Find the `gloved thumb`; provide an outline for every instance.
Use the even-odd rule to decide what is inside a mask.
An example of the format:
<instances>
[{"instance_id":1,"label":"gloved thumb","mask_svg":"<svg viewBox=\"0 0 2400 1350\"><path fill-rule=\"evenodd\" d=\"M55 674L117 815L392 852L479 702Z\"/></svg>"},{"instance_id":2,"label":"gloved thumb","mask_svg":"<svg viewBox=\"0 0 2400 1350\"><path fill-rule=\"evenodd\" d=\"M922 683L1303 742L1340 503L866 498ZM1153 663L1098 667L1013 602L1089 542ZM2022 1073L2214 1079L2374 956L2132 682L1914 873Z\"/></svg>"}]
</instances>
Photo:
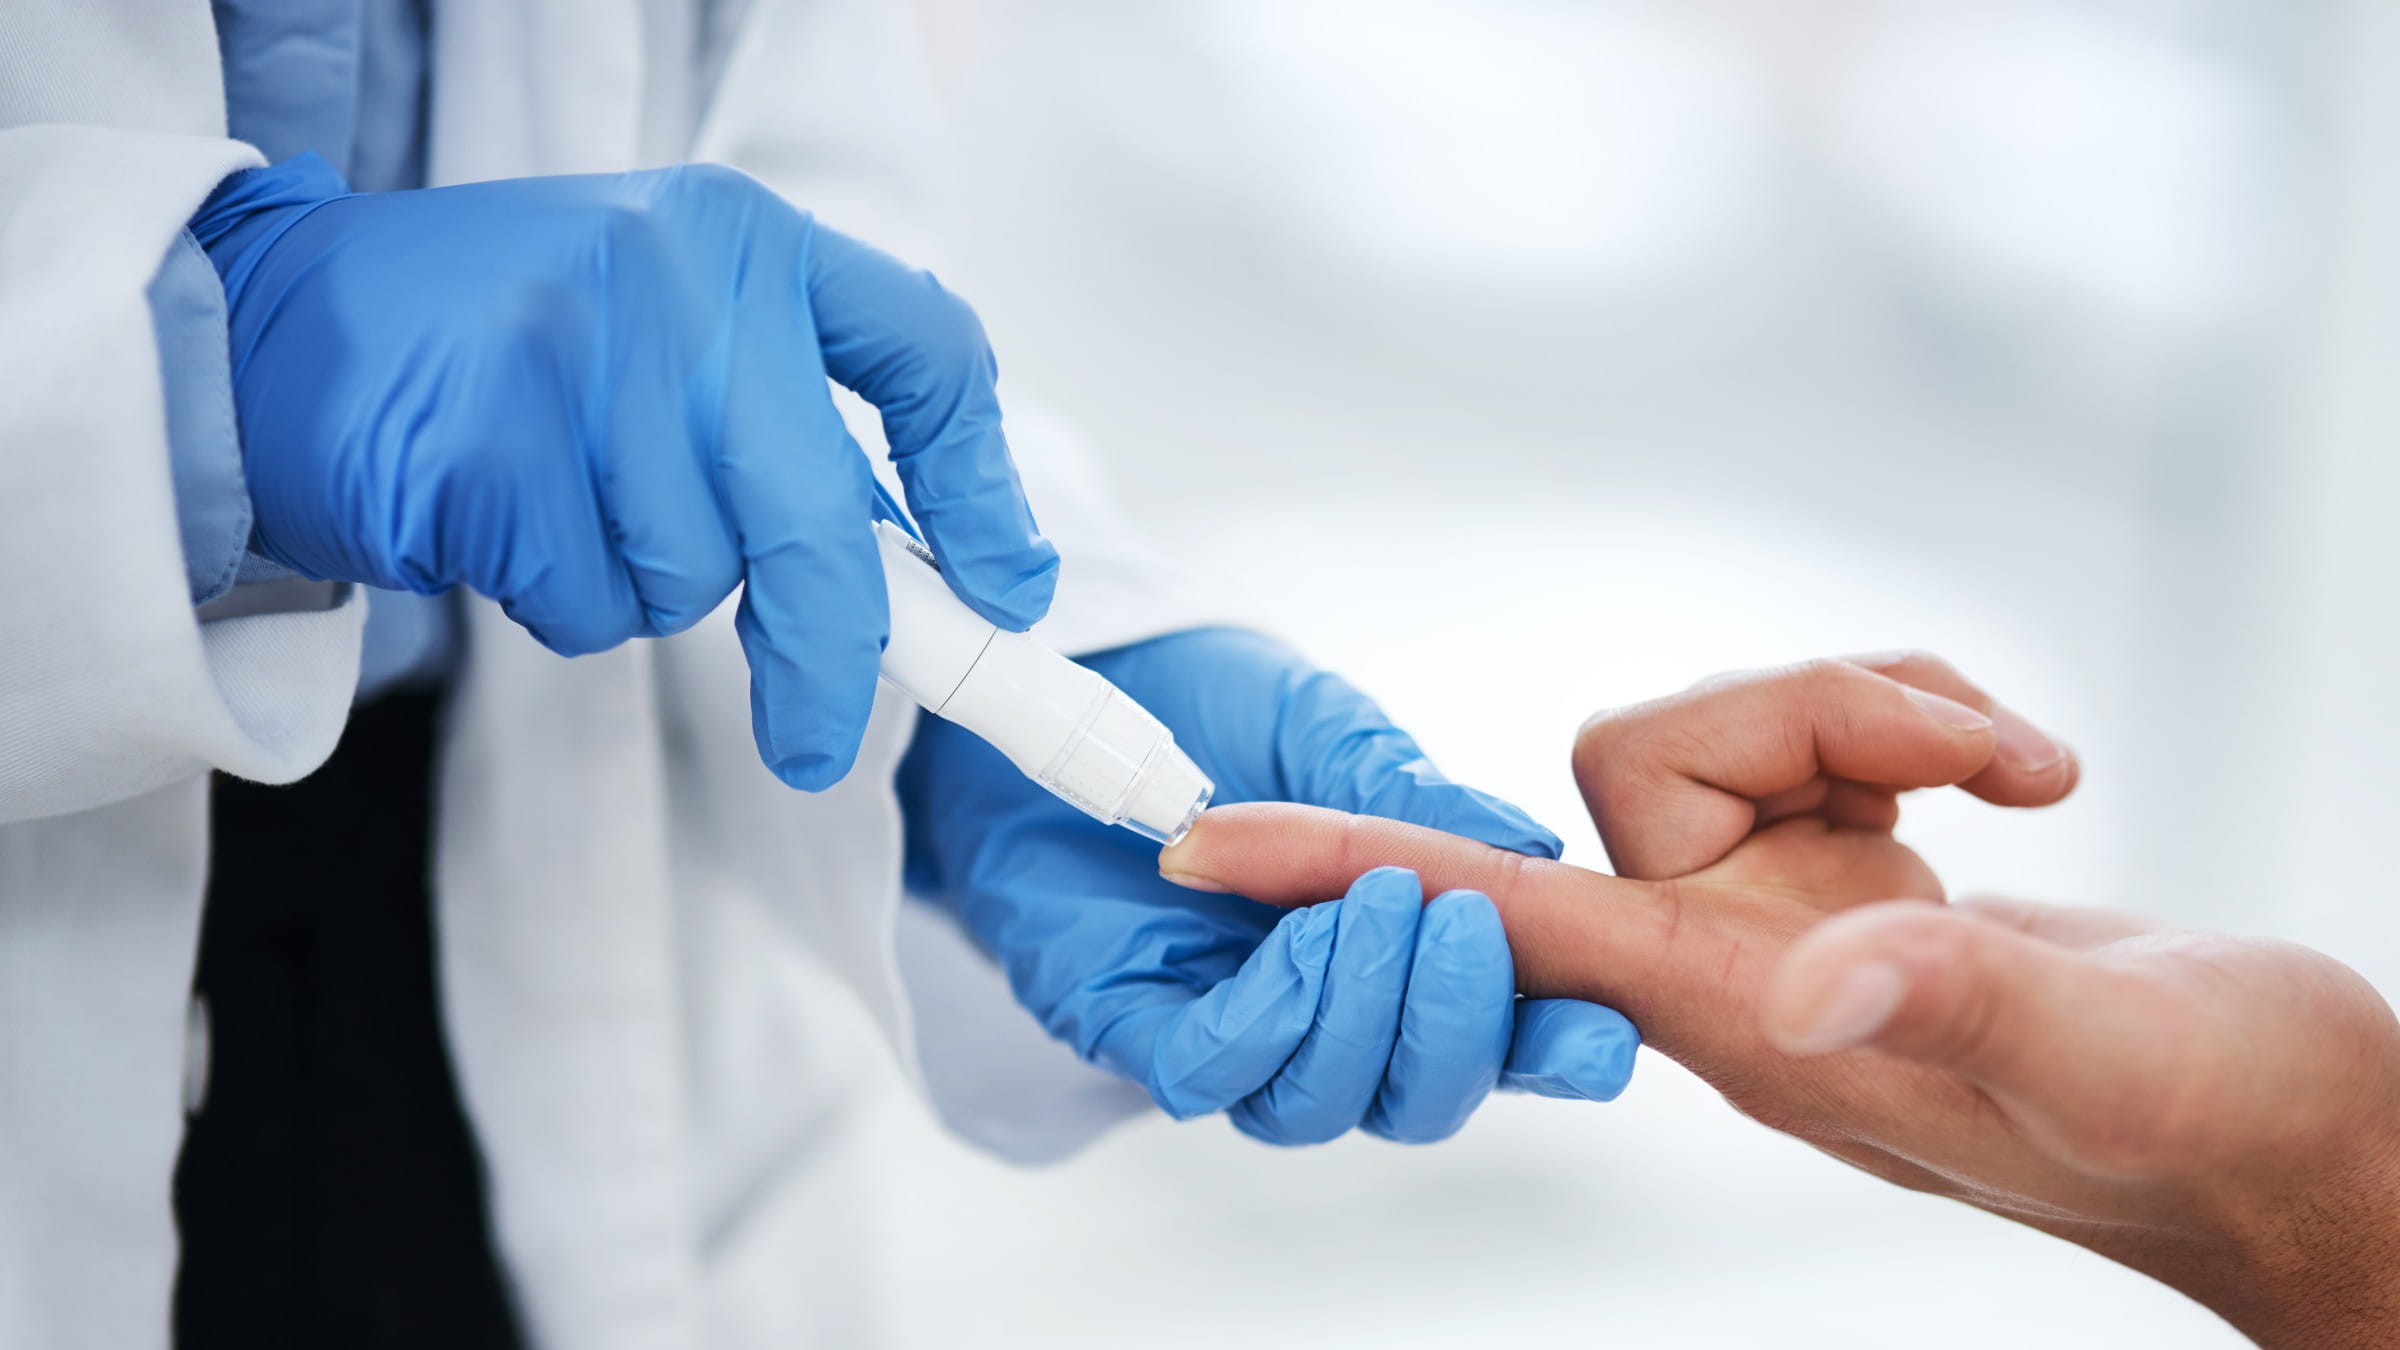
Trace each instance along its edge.
<instances>
[{"instance_id":1,"label":"gloved thumb","mask_svg":"<svg viewBox=\"0 0 2400 1350\"><path fill-rule=\"evenodd\" d=\"M1792 945L1769 980L1762 1006L1763 1030L1777 1048L1802 1057L1864 1048L1957 1073L1985 1090L2021 1125L2063 1144L2086 1136L2091 1123L2148 1091L2148 1049L2173 1043L2175 1008L2131 975L2064 946L1962 909L1922 901L1895 901L1848 910L1813 928Z\"/></svg>"}]
</instances>

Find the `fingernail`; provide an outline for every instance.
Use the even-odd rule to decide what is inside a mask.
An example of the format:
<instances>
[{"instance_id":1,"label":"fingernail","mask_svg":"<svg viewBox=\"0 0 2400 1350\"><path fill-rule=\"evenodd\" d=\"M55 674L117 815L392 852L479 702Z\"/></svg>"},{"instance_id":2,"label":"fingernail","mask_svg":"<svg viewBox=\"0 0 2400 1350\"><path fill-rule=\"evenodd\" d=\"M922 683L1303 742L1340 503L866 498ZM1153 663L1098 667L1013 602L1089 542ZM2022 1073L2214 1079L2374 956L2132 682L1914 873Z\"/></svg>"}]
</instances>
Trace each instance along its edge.
<instances>
[{"instance_id":1,"label":"fingernail","mask_svg":"<svg viewBox=\"0 0 2400 1350\"><path fill-rule=\"evenodd\" d=\"M1181 858L1188 850L1187 843L1180 841L1161 850L1159 862L1159 875L1165 880L1173 884L1194 890L1213 893L1230 893L1230 888L1204 875L1184 869Z\"/></svg>"},{"instance_id":2,"label":"fingernail","mask_svg":"<svg viewBox=\"0 0 2400 1350\"><path fill-rule=\"evenodd\" d=\"M2036 728L2024 718L2002 708L1996 720L1997 727L1995 757L2010 768L2022 773L2038 773L2055 768L2068 756L2068 750Z\"/></svg>"},{"instance_id":3,"label":"fingernail","mask_svg":"<svg viewBox=\"0 0 2400 1350\"><path fill-rule=\"evenodd\" d=\"M1230 893L1230 888L1206 877L1172 870L1162 867L1159 872L1162 879L1179 886L1198 891L1214 893Z\"/></svg>"},{"instance_id":4,"label":"fingernail","mask_svg":"<svg viewBox=\"0 0 2400 1350\"><path fill-rule=\"evenodd\" d=\"M1901 969L1888 961L1870 960L1852 966L1835 980L1814 1011L1799 1021L1799 1029L1780 1038L1786 1051L1797 1054L1821 1054L1853 1047L1867 1040L1889 1020L1907 994L1907 978Z\"/></svg>"},{"instance_id":5,"label":"fingernail","mask_svg":"<svg viewBox=\"0 0 2400 1350\"><path fill-rule=\"evenodd\" d=\"M1963 731L1976 731L1992 726L1992 719L1968 706L1926 690L1904 686L1904 693L1933 719L1950 728Z\"/></svg>"}]
</instances>

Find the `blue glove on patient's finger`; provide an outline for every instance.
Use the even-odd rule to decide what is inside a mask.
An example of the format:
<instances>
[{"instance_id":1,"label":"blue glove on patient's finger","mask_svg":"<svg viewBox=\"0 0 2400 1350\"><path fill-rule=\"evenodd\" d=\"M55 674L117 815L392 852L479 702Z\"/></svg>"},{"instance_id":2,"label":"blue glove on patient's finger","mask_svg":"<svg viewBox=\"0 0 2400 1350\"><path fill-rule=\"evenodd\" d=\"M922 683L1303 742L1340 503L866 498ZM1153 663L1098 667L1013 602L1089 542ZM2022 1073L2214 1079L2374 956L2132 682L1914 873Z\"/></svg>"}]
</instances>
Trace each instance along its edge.
<instances>
[{"instance_id":1,"label":"blue glove on patient's finger","mask_svg":"<svg viewBox=\"0 0 2400 1350\"><path fill-rule=\"evenodd\" d=\"M1559 1096L1611 1099L1630 1073L1637 1036L1616 1012L1577 1000L1516 1000L1507 939L1487 898L1463 891L1424 902L1413 874L1390 868L1363 875L1343 899L1288 913L1235 897L1184 890L1157 878L1155 846L1087 819L1030 784L972 735L928 718L900 775L914 885L941 898L1007 969L1022 1003L1086 1058L1143 1083L1161 1108L1180 1118L1226 1110L1239 1129L1272 1143L1317 1143L1358 1127L1399 1141L1429 1141L1454 1133L1496 1083ZM1217 785L1217 801L1293 800L1404 819L1528 853L1556 856L1557 840L1508 803L1442 778L1411 739L1354 688L1264 639L1223 629L1181 634L1090 658L1089 663L1158 715Z\"/></svg>"},{"instance_id":2,"label":"blue glove on patient's finger","mask_svg":"<svg viewBox=\"0 0 2400 1350\"><path fill-rule=\"evenodd\" d=\"M308 575L430 594L461 585L492 599L544 644L570 656L687 628L743 587L737 626L751 668L753 724L761 756L794 787L823 788L848 772L867 722L888 629L871 469L828 395L829 376L878 407L910 505L959 597L992 623L1022 631L1048 610L1058 556L1036 529L1001 434L994 362L974 314L928 275L822 226L743 174L716 166L484 182L419 191L354 195L324 161L309 155L228 179L190 223L224 281L243 466L261 552Z\"/></svg>"}]
</instances>

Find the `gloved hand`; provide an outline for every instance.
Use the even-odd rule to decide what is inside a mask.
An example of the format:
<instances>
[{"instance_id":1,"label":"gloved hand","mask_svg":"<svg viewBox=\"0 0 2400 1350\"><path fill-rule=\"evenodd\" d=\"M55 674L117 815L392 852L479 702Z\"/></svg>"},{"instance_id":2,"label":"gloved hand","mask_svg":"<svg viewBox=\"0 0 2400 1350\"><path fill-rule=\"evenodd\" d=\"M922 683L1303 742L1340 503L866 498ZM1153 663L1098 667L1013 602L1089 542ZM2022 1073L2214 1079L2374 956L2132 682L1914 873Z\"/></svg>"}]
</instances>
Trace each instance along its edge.
<instances>
[{"instance_id":1,"label":"gloved hand","mask_svg":"<svg viewBox=\"0 0 2400 1350\"><path fill-rule=\"evenodd\" d=\"M1086 1059L1143 1084L1161 1109L1180 1119L1225 1109L1243 1132L1273 1144L1321 1143L1356 1127L1400 1142L1433 1142L1455 1132L1496 1082L1554 1096L1610 1100L1625 1086L1639 1038L1624 1017L1596 1004L1564 999L1517 1000L1509 944L1490 900L1466 891L1423 900L1410 873L1382 868L1357 879L1346 898L1288 914L1233 895L1201 893L1160 880L1156 845L1091 820L1034 785L972 734L928 716L900 772L912 887L951 906L975 938L1004 965L1020 1002ZM1412 740L1356 689L1264 638L1223 629L1173 635L1086 659L1160 718L1216 785L1215 801L1292 800L1408 820L1535 856L1556 857L1559 842L1513 806L1441 778Z\"/></svg>"},{"instance_id":2,"label":"gloved hand","mask_svg":"<svg viewBox=\"0 0 2400 1350\"><path fill-rule=\"evenodd\" d=\"M878 406L913 512L959 596L992 623L1020 631L1047 612L1058 558L1033 521L1001 433L994 362L973 313L929 276L820 225L739 172L707 165L619 175L506 180L422 191L355 195L313 154L227 180L191 223L226 284L236 405L259 551L308 575L431 594L461 584L493 599L546 646L571 656L690 627L746 581L737 625L752 672L753 727L765 761L792 786L821 789L848 772L869 714L887 624L870 467L830 401L828 375Z\"/></svg>"}]
</instances>

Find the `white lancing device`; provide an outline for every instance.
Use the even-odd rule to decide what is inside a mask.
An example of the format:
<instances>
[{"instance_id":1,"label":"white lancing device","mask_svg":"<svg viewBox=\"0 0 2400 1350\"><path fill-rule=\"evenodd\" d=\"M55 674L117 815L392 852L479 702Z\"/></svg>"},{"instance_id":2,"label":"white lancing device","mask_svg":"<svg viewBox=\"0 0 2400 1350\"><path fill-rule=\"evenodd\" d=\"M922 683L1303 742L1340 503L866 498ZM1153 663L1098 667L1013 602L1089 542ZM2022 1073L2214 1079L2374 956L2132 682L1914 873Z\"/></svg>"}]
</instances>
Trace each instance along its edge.
<instances>
[{"instance_id":1,"label":"white lancing device","mask_svg":"<svg viewBox=\"0 0 2400 1350\"><path fill-rule=\"evenodd\" d=\"M1209 802L1214 785L1178 747L1165 725L1107 680L1022 633L1008 632L983 619L953 594L929 551L894 525L880 519L874 523L889 599L890 635L881 663L882 677L932 713L976 733L1038 784L1101 822L1123 826L1165 845L1181 838Z\"/></svg>"}]
</instances>

